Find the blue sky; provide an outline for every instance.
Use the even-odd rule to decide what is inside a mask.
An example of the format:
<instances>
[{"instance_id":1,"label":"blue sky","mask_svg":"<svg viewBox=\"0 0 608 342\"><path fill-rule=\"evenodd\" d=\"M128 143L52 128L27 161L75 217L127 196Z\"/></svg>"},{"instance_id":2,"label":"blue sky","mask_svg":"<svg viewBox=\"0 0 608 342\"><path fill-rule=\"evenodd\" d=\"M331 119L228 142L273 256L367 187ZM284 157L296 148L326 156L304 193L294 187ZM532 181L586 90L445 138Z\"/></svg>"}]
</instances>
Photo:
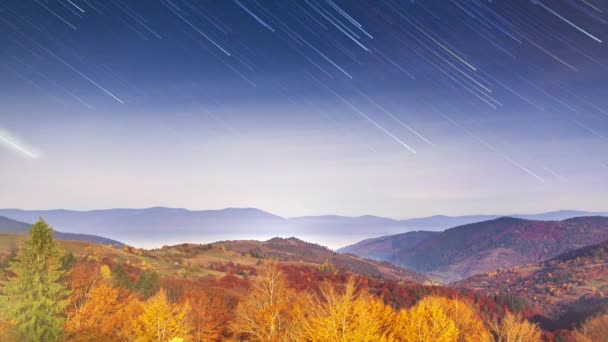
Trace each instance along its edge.
<instances>
[{"instance_id":1,"label":"blue sky","mask_svg":"<svg viewBox=\"0 0 608 342\"><path fill-rule=\"evenodd\" d=\"M190 208L257 207L285 216L333 213L349 215L373 214L395 217L409 217L435 214L520 213L564 209L606 210L608 199L608 100L605 95L608 87L607 10L600 1L511 1L507 2L387 1L97 1L26 2L13 0L0 4L0 154L0 207L82 209L165 205Z\"/></svg>"}]
</instances>

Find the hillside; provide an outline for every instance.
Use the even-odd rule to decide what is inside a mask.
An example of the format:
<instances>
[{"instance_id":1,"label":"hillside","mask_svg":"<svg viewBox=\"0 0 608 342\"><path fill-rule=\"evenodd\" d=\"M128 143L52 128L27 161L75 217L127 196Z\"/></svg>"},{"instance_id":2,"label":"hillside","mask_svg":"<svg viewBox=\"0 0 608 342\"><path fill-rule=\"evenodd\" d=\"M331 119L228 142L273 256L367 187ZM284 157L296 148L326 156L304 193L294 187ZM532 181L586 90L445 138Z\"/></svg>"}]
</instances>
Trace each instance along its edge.
<instances>
[{"instance_id":1,"label":"hillside","mask_svg":"<svg viewBox=\"0 0 608 342\"><path fill-rule=\"evenodd\" d=\"M349 250L364 256L390 256L388 260L400 266L432 275L446 282L456 281L478 273L543 261L562 253L608 239L608 217L581 217L558 221L536 221L507 217L456 227L434 235L405 234L367 241Z\"/></svg>"},{"instance_id":2,"label":"hillside","mask_svg":"<svg viewBox=\"0 0 608 342\"><path fill-rule=\"evenodd\" d=\"M578 249L562 254L544 262L479 274L453 284L453 287L472 289L488 294L500 293L513 295L525 299L552 317L541 322L548 328L569 326L600 310L601 306L608 308L608 301L605 296L608 291L608 241L599 244Z\"/></svg>"},{"instance_id":3,"label":"hillside","mask_svg":"<svg viewBox=\"0 0 608 342\"><path fill-rule=\"evenodd\" d=\"M353 245L347 246L337 250L339 253L351 253L362 257L386 261L390 261L394 260L395 256L402 252L410 249L422 242L436 236L440 232L422 231L415 231L401 234L368 239L359 242Z\"/></svg>"},{"instance_id":4,"label":"hillside","mask_svg":"<svg viewBox=\"0 0 608 342\"><path fill-rule=\"evenodd\" d=\"M430 279L420 274L398 267L388 263L365 259L352 255L336 253L325 247L305 242L295 238L274 238L267 241L244 240L232 241L221 241L205 245L195 244L183 244L146 251L144 255L148 255L157 258L166 259L172 262L185 263L215 270L219 264L222 270L226 261L247 266L256 266L261 260L274 259L286 264L308 267L312 267L331 272L344 271L379 279L403 280L420 283L431 283Z\"/></svg>"},{"instance_id":5,"label":"hillside","mask_svg":"<svg viewBox=\"0 0 608 342\"><path fill-rule=\"evenodd\" d=\"M389 263L363 259L353 255L339 254L325 247L292 238L288 239L274 238L265 242L255 241L223 241L202 246L195 244L182 244L170 247L148 250L139 254L148 256L159 260L170 254L170 261L174 262L179 258L193 258L193 262L198 267L204 269L209 265L204 262L215 262L229 259L230 261L252 266L261 258L274 258L286 262L295 262L338 269L360 274L371 277L413 281L424 283L430 282L428 278L420 274L397 267ZM4 238L4 243L0 245L0 249L14 249L19 238L11 234L25 235L30 229L31 225L0 216L0 233ZM113 240L93 235L56 232L55 237L59 240L81 241L95 244L112 245L123 248L124 244ZM220 246L223 251L219 260L215 258L215 250L220 250ZM107 249L111 252L116 249Z\"/></svg>"},{"instance_id":6,"label":"hillside","mask_svg":"<svg viewBox=\"0 0 608 342\"><path fill-rule=\"evenodd\" d=\"M55 238L59 240L67 240L80 241L92 243L111 245L115 245L121 248L125 245L121 242L95 235L72 233L66 233L58 231L55 231ZM20 222L6 217L0 216L0 234L25 234L31 229L31 224Z\"/></svg>"},{"instance_id":7,"label":"hillside","mask_svg":"<svg viewBox=\"0 0 608 342\"><path fill-rule=\"evenodd\" d=\"M60 242L67 251L77 255L91 255L100 260L127 261L132 265L150 265L164 275L186 275L203 276L211 274L236 273L254 270L261 260L276 259L285 264L314 268L330 272L350 272L372 278L398 280L427 284L432 283L430 279L421 274L397 267L389 263L363 259L356 256L336 253L324 247L293 238L287 239L275 238L268 241L223 241L205 245L195 244L182 244L149 250L137 249L130 247L123 248L66 239ZM25 236L14 234L0 234L0 255L6 256L16 249L19 242Z\"/></svg>"},{"instance_id":8,"label":"hillside","mask_svg":"<svg viewBox=\"0 0 608 342\"><path fill-rule=\"evenodd\" d=\"M351 282L363 295L370 294L369 299L387 307L380 317L387 317L387 311L411 308L427 296L451 298L470 305L479 315L477 319L490 321L504 316L506 310L521 311L527 318L533 313L526 304L509 296L495 295L479 295L470 290L420 284L414 280L422 277L387 264L363 260L353 256L337 254L323 247L292 238L286 239L276 238L265 242L251 241L226 241L203 245L197 244L184 244L151 250L136 249L128 246L122 249L112 246L73 241L59 241L66 254L61 263L67 271L66 282L70 292L69 307L65 315L82 323L80 312L86 314L88 326L96 326L98 321L106 322L112 316L110 329L86 328L78 324L75 328L66 325L65 330L71 336L70 341L81 341L84 336L96 336L92 340L122 340L109 335L116 333L115 327L142 316L140 308L146 308L159 296L173 307L189 307L189 317L198 318L183 320L195 326L187 332L210 336L198 340L233 340L239 330L234 331L232 323L239 317L240 303L246 303L260 289L259 284L266 281L265 272L275 264L270 258L279 259L278 267L281 274L273 284L281 284L281 297L287 309L296 304L295 310L311 308L307 301L320 295L326 286L342 291ZM0 235L0 289L11 272L6 271L8 256L26 236L14 234ZM0 336L11 331L11 323L0 315ZM130 303L135 313L123 317L121 310ZM99 333L107 334L105 338L98 338ZM359 274L352 277L351 271ZM121 315L119 320L113 315Z\"/></svg>"},{"instance_id":9,"label":"hillside","mask_svg":"<svg viewBox=\"0 0 608 342\"><path fill-rule=\"evenodd\" d=\"M283 262L298 263L308 263L322 265L322 267L335 268L375 278L414 281L420 283L430 283L429 278L421 274L398 267L390 263L361 258L351 254L340 254L322 246L305 242L296 238L274 238L264 242L256 241L227 241L214 243L213 246L224 245L228 250L242 254L265 258L273 258Z\"/></svg>"}]
</instances>

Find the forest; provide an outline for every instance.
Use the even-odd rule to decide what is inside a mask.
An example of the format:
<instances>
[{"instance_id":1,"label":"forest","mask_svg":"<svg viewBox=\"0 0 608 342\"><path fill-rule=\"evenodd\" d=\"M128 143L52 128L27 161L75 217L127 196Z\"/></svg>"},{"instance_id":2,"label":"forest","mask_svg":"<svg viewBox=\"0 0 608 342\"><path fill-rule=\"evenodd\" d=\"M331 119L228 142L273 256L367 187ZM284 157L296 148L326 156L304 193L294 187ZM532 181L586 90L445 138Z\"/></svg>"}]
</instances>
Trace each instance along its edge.
<instances>
[{"instance_id":1,"label":"forest","mask_svg":"<svg viewBox=\"0 0 608 342\"><path fill-rule=\"evenodd\" d=\"M283 263L271 258L260 258L255 267L245 267L232 263L216 266L226 272L223 276L195 276L186 272L164 274L148 267L89 253L78 255L65 251L55 238L53 229L42 219L33 225L27 237L20 242L19 248L3 261L0 310L0 341L197 341L433 341L437 342L492 341L502 342L553 341L605 341L608 334L608 315L593 316L573 330L544 331L528 319L533 316L534 310L518 299L500 295L488 296L470 291L367 277L342 271L328 265L313 267ZM134 249L125 247L129 253L140 253Z\"/></svg>"}]
</instances>

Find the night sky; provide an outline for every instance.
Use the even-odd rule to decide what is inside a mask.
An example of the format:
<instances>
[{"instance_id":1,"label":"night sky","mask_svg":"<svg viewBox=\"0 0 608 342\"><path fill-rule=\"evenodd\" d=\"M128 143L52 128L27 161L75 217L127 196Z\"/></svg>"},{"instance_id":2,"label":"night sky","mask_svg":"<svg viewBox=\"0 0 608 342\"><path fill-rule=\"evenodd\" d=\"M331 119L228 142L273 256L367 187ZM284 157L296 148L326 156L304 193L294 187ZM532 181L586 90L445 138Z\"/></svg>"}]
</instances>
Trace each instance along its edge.
<instances>
[{"instance_id":1,"label":"night sky","mask_svg":"<svg viewBox=\"0 0 608 342\"><path fill-rule=\"evenodd\" d=\"M608 210L608 2L603 0L402 1L274 0L195 1L189 0L7 0L0 2L0 207L35 209L61 208L76 209L165 206L205 209L232 207L256 207L284 216L333 213L348 215L374 214L399 218L437 214L527 213L563 209Z\"/></svg>"}]
</instances>

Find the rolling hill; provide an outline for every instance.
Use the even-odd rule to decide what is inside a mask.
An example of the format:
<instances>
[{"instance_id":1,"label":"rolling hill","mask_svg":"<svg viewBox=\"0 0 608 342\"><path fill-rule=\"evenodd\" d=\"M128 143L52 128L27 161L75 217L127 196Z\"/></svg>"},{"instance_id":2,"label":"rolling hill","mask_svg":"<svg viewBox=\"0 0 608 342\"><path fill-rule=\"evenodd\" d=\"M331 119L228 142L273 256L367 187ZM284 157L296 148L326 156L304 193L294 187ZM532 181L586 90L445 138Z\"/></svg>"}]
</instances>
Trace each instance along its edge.
<instances>
[{"instance_id":1,"label":"rolling hill","mask_svg":"<svg viewBox=\"0 0 608 342\"><path fill-rule=\"evenodd\" d=\"M223 245L229 250L245 255L251 255L264 258L273 258L283 262L298 263L307 263L321 265L324 267L334 268L375 278L413 281L419 283L431 283L430 279L424 275L401 268L387 262L376 261L369 259L364 259L351 254L343 254L337 253L323 246L306 242L293 237L291 238L274 238L264 242L256 241L225 241L212 244L213 246Z\"/></svg>"},{"instance_id":2,"label":"rolling hill","mask_svg":"<svg viewBox=\"0 0 608 342\"><path fill-rule=\"evenodd\" d=\"M210 244L183 244L147 250L126 246L122 249L112 246L76 241L58 241L71 261L64 263L69 269L67 279L75 294L81 296L93 287L110 284L129 294L128 298L144 300L162 288L169 298L177 298L176 303L187 303L198 294L203 296L203 300L195 302L197 307L206 303L212 308L201 317L226 314L228 318L219 317L225 320L232 316L237 305L249 292L269 259L278 259L288 287L306 296L318 293L326 283L341 288L353 273L360 289L380 298L388 305L397 309L410 308L425 296L434 295L465 300L475 306L485 320L501 316L518 302L507 296L479 295L470 290L429 284L424 276L384 263L361 259L351 255L338 254L324 247L292 238L274 238L267 241L222 241ZM0 288L10 275L5 268L16 247L26 236L16 234L0 234ZM527 315L532 312L525 307L522 313ZM109 273L103 273L104 266L109 269ZM189 298L185 302L179 298Z\"/></svg>"},{"instance_id":3,"label":"rolling hill","mask_svg":"<svg viewBox=\"0 0 608 342\"><path fill-rule=\"evenodd\" d=\"M389 263L365 259L352 255L340 254L322 246L305 242L295 238L274 238L267 241L222 241L209 244L183 244L148 250L139 249L106 243L100 244L100 241L113 241L93 236L85 235L83 239L73 239L73 234L55 232L56 237L67 251L79 256L94 255L96 260L127 260L132 265L150 265L163 274L172 275L188 273L198 276L227 273L246 268L255 268L263 259L275 259L284 264L319 269L330 272L348 272L376 279L385 279L423 284L433 284L429 278L421 274L398 267ZM0 220L0 256L10 255L25 236L22 231L12 233L5 229ZM8 221L15 224L15 228L23 228L19 222Z\"/></svg>"},{"instance_id":4,"label":"rolling hill","mask_svg":"<svg viewBox=\"0 0 608 342\"><path fill-rule=\"evenodd\" d=\"M377 257L416 271L433 275L446 282L459 280L475 274L491 271L498 269L544 261L561 253L596 243L608 239L608 217L581 217L558 221L536 221L507 217L452 228L440 233L429 234L421 232L404 234L365 241L339 251L348 251L366 257Z\"/></svg>"},{"instance_id":5,"label":"rolling hill","mask_svg":"<svg viewBox=\"0 0 608 342\"><path fill-rule=\"evenodd\" d=\"M557 327L572 326L594 313L608 308L608 300L605 295L608 291L608 241L599 244L585 247L562 254L544 262L514 267L476 275L453 284L452 287L473 289L486 294L503 293L523 298L536 306L546 313L550 313L551 319L544 318L541 322L545 328L550 329Z\"/></svg>"},{"instance_id":6,"label":"rolling hill","mask_svg":"<svg viewBox=\"0 0 608 342\"><path fill-rule=\"evenodd\" d=\"M125 245L122 242L94 235L85 234L67 233L56 231L55 234L55 238L59 240L69 240L110 245L115 245L121 248ZM27 234L31 228L31 224L21 222L0 216L0 234Z\"/></svg>"}]
</instances>

